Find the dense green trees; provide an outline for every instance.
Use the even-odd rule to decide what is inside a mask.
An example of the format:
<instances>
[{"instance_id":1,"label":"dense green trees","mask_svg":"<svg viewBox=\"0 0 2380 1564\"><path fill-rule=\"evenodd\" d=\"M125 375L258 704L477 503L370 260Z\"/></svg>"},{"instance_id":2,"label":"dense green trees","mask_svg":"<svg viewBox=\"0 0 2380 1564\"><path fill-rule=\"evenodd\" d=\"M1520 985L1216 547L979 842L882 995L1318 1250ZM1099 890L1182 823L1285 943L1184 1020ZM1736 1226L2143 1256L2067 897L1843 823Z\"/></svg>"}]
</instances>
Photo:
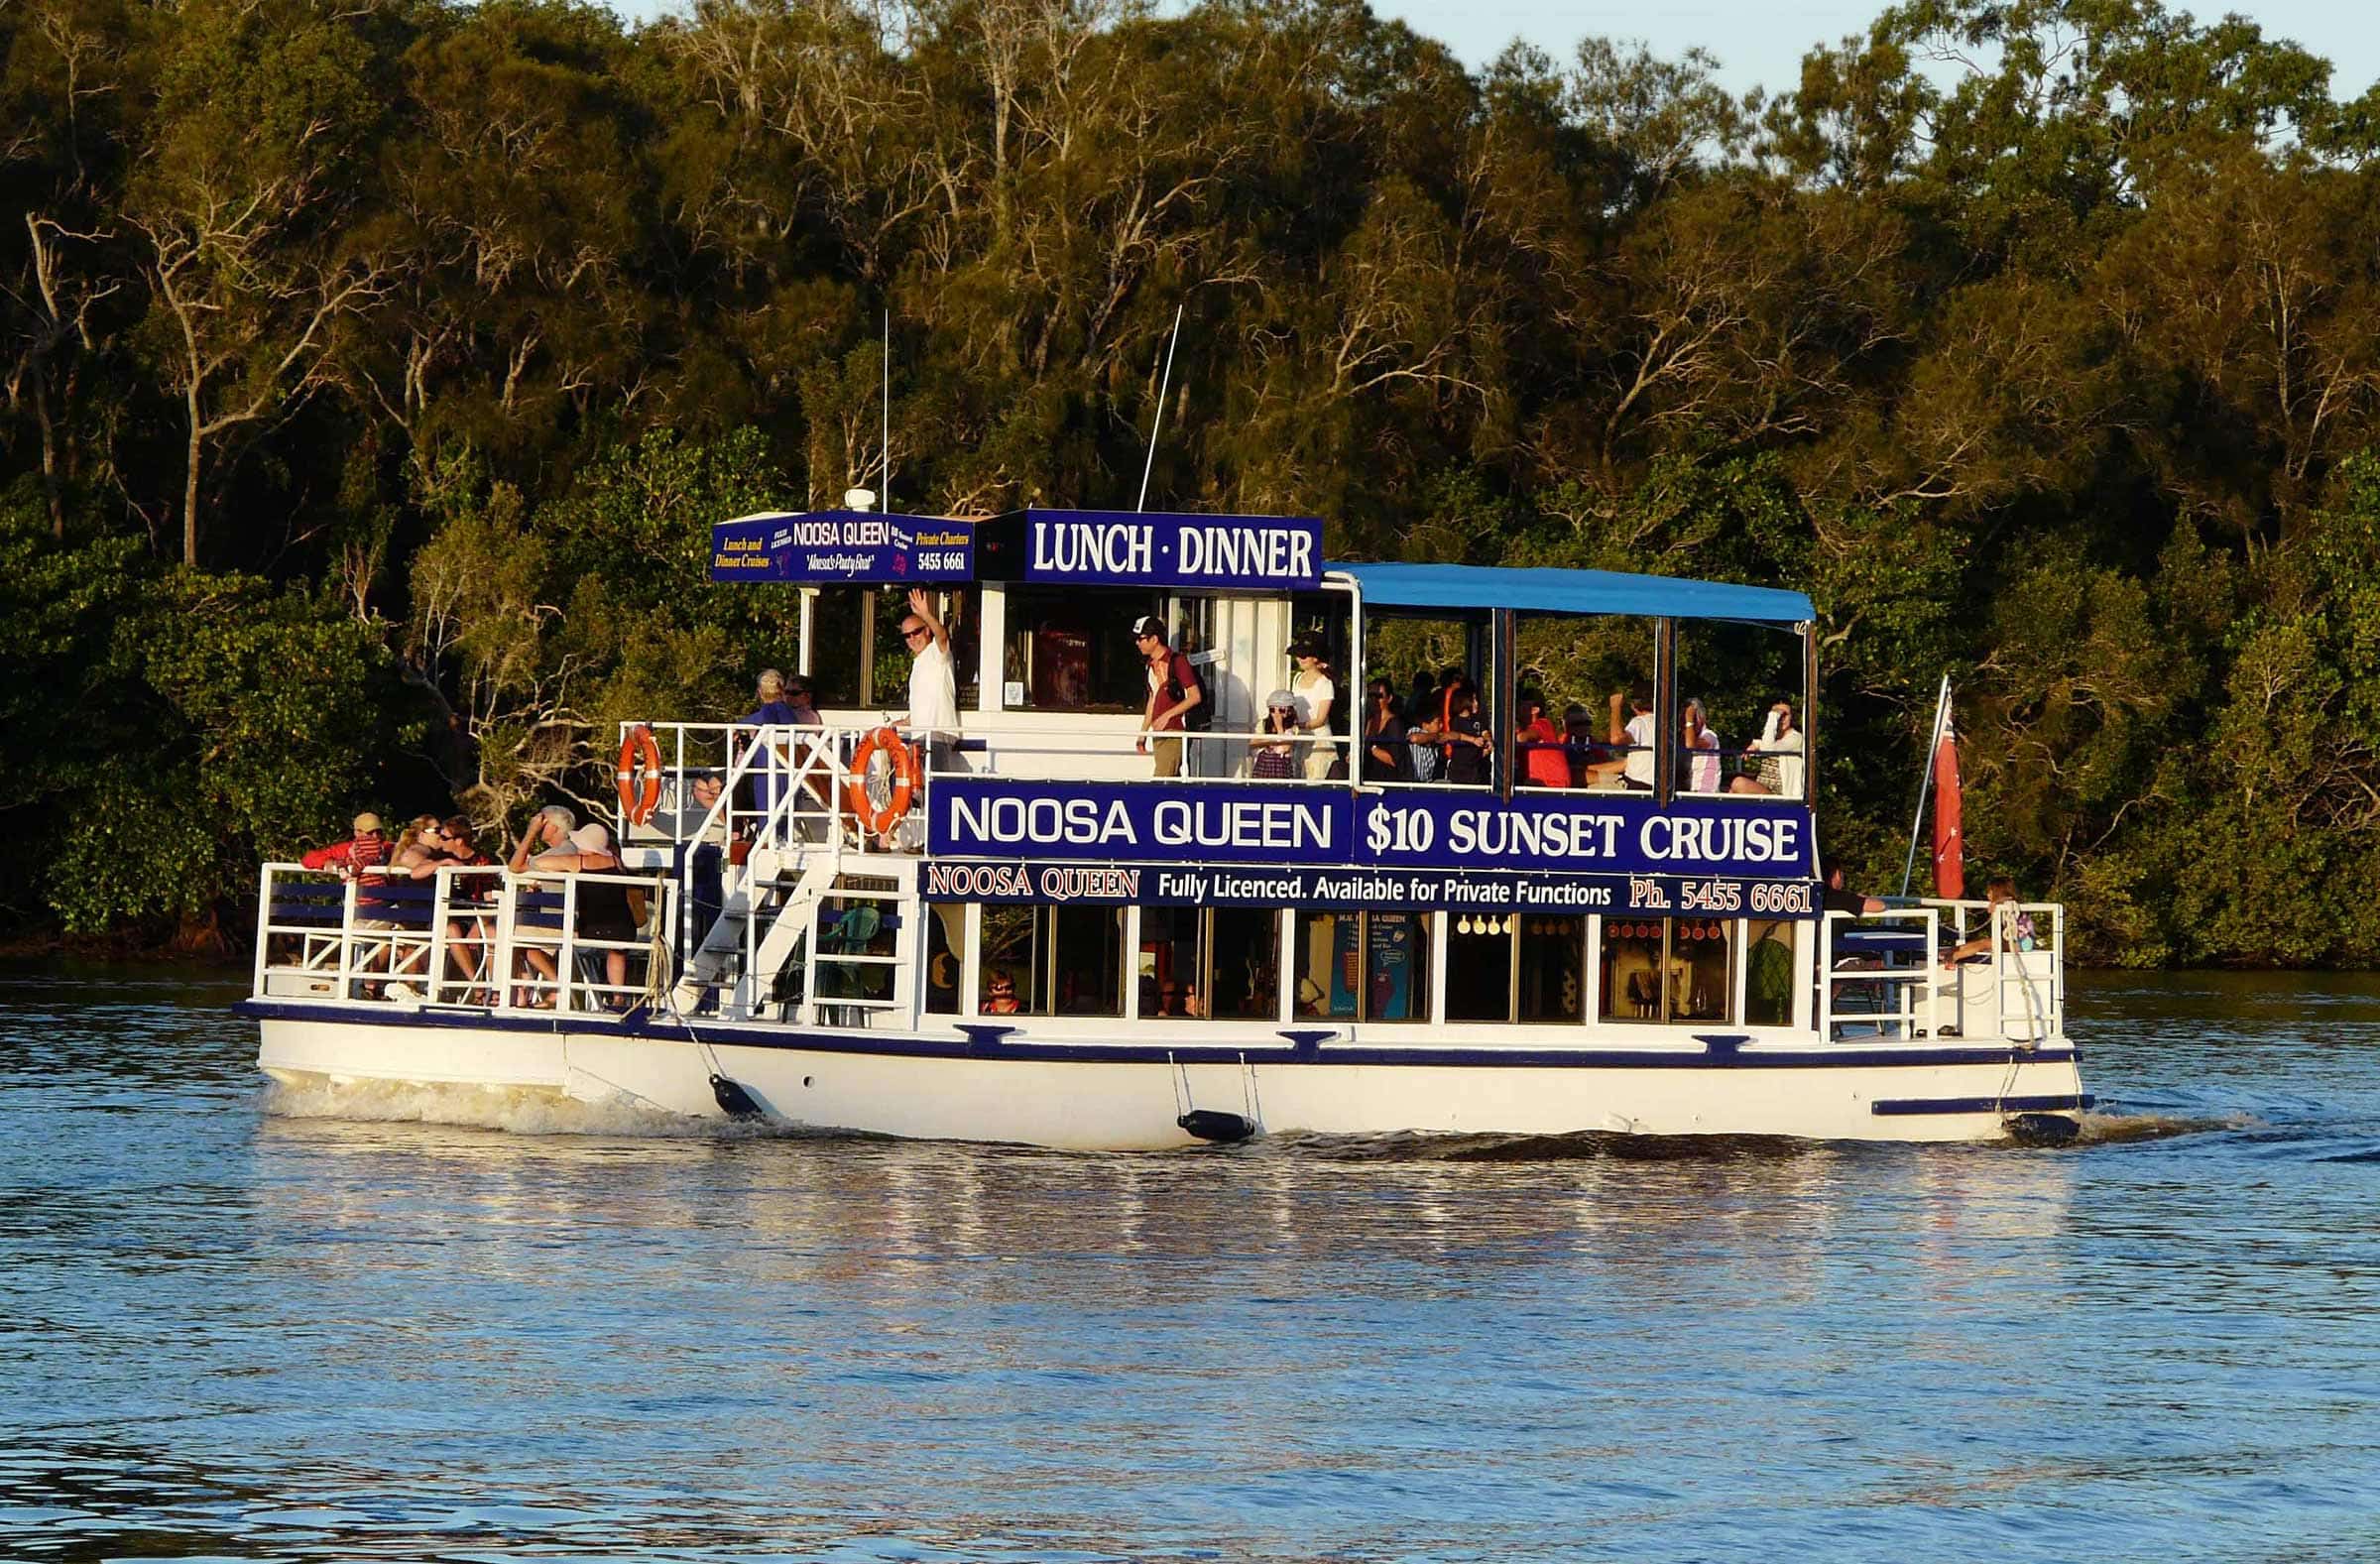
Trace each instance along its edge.
<instances>
[{"instance_id":1,"label":"dense green trees","mask_svg":"<svg viewBox=\"0 0 2380 1564\"><path fill-rule=\"evenodd\" d=\"M1566 60L1517 47L1482 72L1350 0L1210 0L1164 15L1131 0L710 0L641 30L571 2L18 0L0 13L0 709L18 767L0 913L19 922L204 921L259 854L322 838L357 801L506 812L584 774L607 721L636 708L722 709L788 635L783 603L700 587L702 527L720 515L885 483L909 510L1116 501L1131 491L1174 309L1188 314L1152 498L1172 506L1322 513L1341 553L1604 565L1807 585L1826 620L1828 835L1880 867L1896 856L1930 691L1945 670L1962 680L1973 853L2074 903L2088 954L2124 961L2372 962L2380 950L2380 93L2342 102L2322 61L2236 19L2204 26L2144 0L1911 0L1766 97L1722 91L1709 64L1589 39ZM892 450L877 436L884 314L892 315Z\"/></svg>"}]
</instances>

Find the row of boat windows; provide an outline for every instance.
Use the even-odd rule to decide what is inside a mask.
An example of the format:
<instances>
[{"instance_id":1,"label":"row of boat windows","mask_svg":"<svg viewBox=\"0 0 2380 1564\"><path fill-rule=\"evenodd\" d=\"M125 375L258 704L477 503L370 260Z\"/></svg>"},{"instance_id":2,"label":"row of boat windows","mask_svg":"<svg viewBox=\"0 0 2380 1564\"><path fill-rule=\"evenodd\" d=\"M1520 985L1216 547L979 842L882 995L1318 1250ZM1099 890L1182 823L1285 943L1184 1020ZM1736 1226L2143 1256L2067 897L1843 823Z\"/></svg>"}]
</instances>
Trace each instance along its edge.
<instances>
[{"instance_id":1,"label":"row of boat windows","mask_svg":"<svg viewBox=\"0 0 2380 1564\"><path fill-rule=\"evenodd\" d=\"M1435 1019L1433 940L1445 940L1444 1020L1462 1023L1711 1024L1788 1024L1792 1020L1797 923L1677 917L1604 918L1598 946L1588 915L1431 913L1411 910L1304 910L1144 907L1133 930L1128 907L987 903L981 907L976 1011L989 1015L1125 1017L1128 994L1142 1019L1425 1023ZM929 907L928 1012L962 1013L961 973L969 955L965 906L949 902Z\"/></svg>"}]
</instances>

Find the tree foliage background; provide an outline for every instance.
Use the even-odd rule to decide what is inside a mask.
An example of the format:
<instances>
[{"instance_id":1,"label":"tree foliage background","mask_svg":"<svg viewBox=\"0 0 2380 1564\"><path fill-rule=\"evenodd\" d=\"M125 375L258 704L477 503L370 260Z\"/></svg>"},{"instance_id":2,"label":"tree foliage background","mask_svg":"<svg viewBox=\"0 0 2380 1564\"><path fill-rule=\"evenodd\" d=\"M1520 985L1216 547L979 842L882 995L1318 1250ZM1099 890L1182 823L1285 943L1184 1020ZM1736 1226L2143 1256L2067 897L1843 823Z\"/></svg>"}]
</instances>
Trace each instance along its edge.
<instances>
[{"instance_id":1,"label":"tree foliage background","mask_svg":"<svg viewBox=\"0 0 2380 1564\"><path fill-rule=\"evenodd\" d=\"M0 0L0 709L13 760L0 914L21 925L188 927L236 899L257 858L331 836L352 807L470 807L491 821L588 780L594 738L627 711L730 712L752 666L785 647L783 604L700 585L707 522L880 480L881 312L892 313L895 503L936 513L1110 500L1133 483L1175 306L1188 312L1152 498L1173 507L1320 513L1340 555L1581 564L1805 586L1826 640L1824 833L1853 864L1896 865L1935 681L1962 682L1970 856L2074 906L2082 955L2127 963L2370 964L2380 931L2380 94L2343 102L2323 61L2235 18L2204 25L2146 0L1914 0L1805 60L1799 80L1739 99L1715 83L1711 61L1591 38L1564 60L1516 47L1482 72L1349 0L1207 0L1163 13L1132 0L713 0L642 28L581 4L436 0Z\"/></svg>"}]
</instances>

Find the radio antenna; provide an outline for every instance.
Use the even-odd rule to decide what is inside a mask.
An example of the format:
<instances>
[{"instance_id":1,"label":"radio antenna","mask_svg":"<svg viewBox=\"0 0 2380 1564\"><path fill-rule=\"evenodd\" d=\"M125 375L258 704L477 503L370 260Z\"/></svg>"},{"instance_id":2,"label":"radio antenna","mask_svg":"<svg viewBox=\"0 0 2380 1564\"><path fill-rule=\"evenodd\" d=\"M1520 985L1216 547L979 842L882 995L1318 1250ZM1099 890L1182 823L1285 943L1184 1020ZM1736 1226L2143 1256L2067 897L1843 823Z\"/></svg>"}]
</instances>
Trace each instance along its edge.
<instances>
[{"instance_id":1,"label":"radio antenna","mask_svg":"<svg viewBox=\"0 0 2380 1564\"><path fill-rule=\"evenodd\" d=\"M1177 304L1176 318L1168 342L1164 363L1160 391L1148 443L1142 482L1135 508L1136 512L1144 512L1157 441L1170 383L1170 371L1182 321L1184 305Z\"/></svg>"},{"instance_id":2,"label":"radio antenna","mask_svg":"<svg viewBox=\"0 0 2380 1564\"><path fill-rule=\"evenodd\" d=\"M892 475L892 461L890 440L890 312L888 307L884 313L884 319L881 414L881 430L885 493L881 508L889 513L892 508L891 486Z\"/></svg>"}]
</instances>

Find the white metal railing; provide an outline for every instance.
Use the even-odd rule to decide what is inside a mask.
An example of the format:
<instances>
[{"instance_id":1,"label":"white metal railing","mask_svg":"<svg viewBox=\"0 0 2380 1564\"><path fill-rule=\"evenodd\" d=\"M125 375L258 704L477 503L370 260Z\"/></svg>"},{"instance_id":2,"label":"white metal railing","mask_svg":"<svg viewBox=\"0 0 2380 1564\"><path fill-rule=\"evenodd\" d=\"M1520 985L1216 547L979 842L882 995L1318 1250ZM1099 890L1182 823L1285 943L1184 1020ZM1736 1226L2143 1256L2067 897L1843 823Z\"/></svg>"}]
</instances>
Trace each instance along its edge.
<instances>
[{"instance_id":1,"label":"white metal railing","mask_svg":"<svg viewBox=\"0 0 2380 1564\"><path fill-rule=\"evenodd\" d=\"M1919 904L1940 910L1950 926L1946 941L1954 946L1988 936L1987 952L1949 973L1960 1012L1956 1024L1972 1036L1980 1019L1998 1038L2019 1042L2064 1035L2066 910L2060 903L1928 899ZM1966 973L1979 968L1986 973L1987 992L1969 1004ZM2022 949L2018 919L2030 919L2032 950Z\"/></svg>"},{"instance_id":2,"label":"white metal railing","mask_svg":"<svg viewBox=\"0 0 2380 1564\"><path fill-rule=\"evenodd\" d=\"M1820 924L1818 1033L1829 1042L1941 1036L1941 984L1937 966L1941 917L1934 907L1894 907L1875 913L1828 912Z\"/></svg>"},{"instance_id":3,"label":"white metal railing","mask_svg":"<svg viewBox=\"0 0 2380 1564\"><path fill-rule=\"evenodd\" d=\"M424 1003L494 1011L550 1010L566 1014L600 1014L628 1009L649 992L668 944L657 938L674 908L675 886L651 875L603 872L511 872L499 867L443 865L428 877L339 874L276 862L262 872L254 981L257 996L324 998L396 1005ZM626 912L626 935L581 929L589 888L617 888Z\"/></svg>"}]
</instances>

